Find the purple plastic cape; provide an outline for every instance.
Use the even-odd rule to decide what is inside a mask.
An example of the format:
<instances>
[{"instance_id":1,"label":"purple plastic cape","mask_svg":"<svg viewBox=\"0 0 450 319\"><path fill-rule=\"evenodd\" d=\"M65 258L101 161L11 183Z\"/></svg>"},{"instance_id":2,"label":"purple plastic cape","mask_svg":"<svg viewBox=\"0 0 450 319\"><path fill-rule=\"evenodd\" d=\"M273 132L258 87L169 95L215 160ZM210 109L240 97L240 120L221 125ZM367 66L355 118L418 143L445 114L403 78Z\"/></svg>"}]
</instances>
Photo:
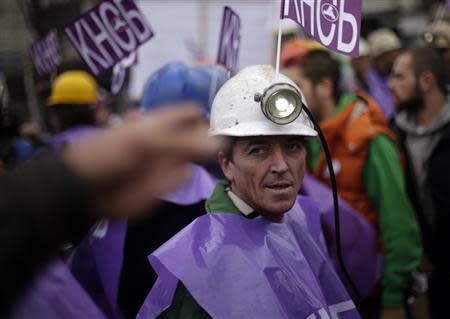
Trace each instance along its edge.
<instances>
[{"instance_id":1,"label":"purple plastic cape","mask_svg":"<svg viewBox=\"0 0 450 319\"><path fill-rule=\"evenodd\" d=\"M88 126L79 126L67 130L60 133L52 137L49 142L53 149L57 150L61 150L66 144L70 144L77 143L86 138L100 130L94 127Z\"/></svg>"},{"instance_id":2,"label":"purple plastic cape","mask_svg":"<svg viewBox=\"0 0 450 319\"><path fill-rule=\"evenodd\" d=\"M74 250L66 265L61 261L56 259L45 268L31 285L16 307L15 318L122 318L117 303L118 288L123 259L125 234L126 234L127 224L126 220L114 221L102 220L95 225L88 234ZM164 200L182 205L188 205L208 198L212 193L217 182L215 178L209 175L203 167L193 164L191 177L187 182L174 192L163 196Z\"/></svg>"},{"instance_id":3,"label":"purple plastic cape","mask_svg":"<svg viewBox=\"0 0 450 319\"><path fill-rule=\"evenodd\" d=\"M125 238L127 226L127 222L123 220L114 222L102 220L95 226L76 248L68 262L70 268L73 274L99 307L111 318L121 318L122 316L117 304L117 300L120 276L123 259ZM217 182L215 178L209 175L203 167L196 165L192 165L192 174L189 180L172 193L161 196L164 200L181 205L188 205L208 198L212 193Z\"/></svg>"},{"instance_id":4,"label":"purple plastic cape","mask_svg":"<svg viewBox=\"0 0 450 319\"><path fill-rule=\"evenodd\" d=\"M282 223L273 223L262 218L250 220L234 214L208 214L198 218L149 256L149 260L159 277L144 303L137 317L141 319L154 318L170 306L179 280L183 283L198 303L214 318L303 318L307 319L324 318L361 318L328 258L327 252L320 235L320 216L312 201L300 196L299 200L285 216Z\"/></svg>"},{"instance_id":5,"label":"purple plastic cape","mask_svg":"<svg viewBox=\"0 0 450 319\"><path fill-rule=\"evenodd\" d=\"M123 259L125 235L126 234L127 222L123 220L114 222L106 220L101 220L92 228L90 232L75 249L68 262L71 272L85 290L102 310L107 314L109 318L123 318L117 304L117 298L120 275Z\"/></svg>"},{"instance_id":6,"label":"purple plastic cape","mask_svg":"<svg viewBox=\"0 0 450 319\"><path fill-rule=\"evenodd\" d=\"M341 237L341 250L345 266L359 293L362 297L366 297L372 290L381 277L383 268L383 257L377 251L377 236L376 231L372 225L346 202L343 199L339 198ZM340 270L336 253L335 238L334 207L331 189L317 180L309 174L305 174L302 186L302 192L314 199L320 212L321 220L322 230L326 239L329 254L343 282L347 287L349 292L353 292L345 278Z\"/></svg>"},{"instance_id":7,"label":"purple plastic cape","mask_svg":"<svg viewBox=\"0 0 450 319\"><path fill-rule=\"evenodd\" d=\"M19 302L13 309L10 319L49 318L56 318L73 319L86 318L107 319L105 315L96 305L72 275L70 271L62 261L56 260L49 264L33 281Z\"/></svg>"},{"instance_id":8,"label":"purple plastic cape","mask_svg":"<svg viewBox=\"0 0 450 319\"><path fill-rule=\"evenodd\" d=\"M211 196L218 181L218 180L206 171L206 169L201 166L193 164L192 167L192 174L188 181L174 191L164 195L160 198L166 201L180 205L189 205L200 201L205 200Z\"/></svg>"}]
</instances>

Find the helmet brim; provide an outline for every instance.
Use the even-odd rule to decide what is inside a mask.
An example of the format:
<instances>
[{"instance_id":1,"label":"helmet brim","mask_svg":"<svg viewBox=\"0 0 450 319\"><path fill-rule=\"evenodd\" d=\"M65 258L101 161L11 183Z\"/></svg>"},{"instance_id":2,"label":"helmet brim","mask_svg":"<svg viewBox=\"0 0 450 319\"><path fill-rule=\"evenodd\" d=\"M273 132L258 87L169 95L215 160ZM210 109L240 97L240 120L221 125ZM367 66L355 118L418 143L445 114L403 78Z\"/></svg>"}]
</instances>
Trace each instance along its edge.
<instances>
[{"instance_id":1,"label":"helmet brim","mask_svg":"<svg viewBox=\"0 0 450 319\"><path fill-rule=\"evenodd\" d=\"M287 135L304 136L312 137L317 136L317 132L314 129L307 125L296 122L291 123L286 125L279 125L268 121L266 122L254 122L238 124L232 127L218 130L215 131L210 129L209 134L212 136L217 136L217 135L238 137L257 136Z\"/></svg>"}]
</instances>

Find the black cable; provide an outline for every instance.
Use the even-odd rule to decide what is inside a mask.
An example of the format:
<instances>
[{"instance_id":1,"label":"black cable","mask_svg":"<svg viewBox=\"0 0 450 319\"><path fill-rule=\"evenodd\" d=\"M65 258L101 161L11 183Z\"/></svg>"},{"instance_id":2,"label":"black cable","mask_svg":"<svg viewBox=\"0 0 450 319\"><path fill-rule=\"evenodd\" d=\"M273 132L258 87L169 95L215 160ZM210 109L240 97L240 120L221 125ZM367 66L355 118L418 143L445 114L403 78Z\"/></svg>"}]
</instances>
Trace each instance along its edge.
<instances>
[{"instance_id":1,"label":"black cable","mask_svg":"<svg viewBox=\"0 0 450 319\"><path fill-rule=\"evenodd\" d=\"M352 289L355 295L358 300L362 299L360 294L349 274L345 266L341 250L340 222L340 217L338 201L337 189L336 180L332 163L331 156L327 142L323 133L320 127L308 108L304 105L303 109L307 114L310 119L313 123L321 141L322 147L324 151L327 162L328 170L329 170L333 196L335 224L336 242L337 257L341 270Z\"/></svg>"}]
</instances>

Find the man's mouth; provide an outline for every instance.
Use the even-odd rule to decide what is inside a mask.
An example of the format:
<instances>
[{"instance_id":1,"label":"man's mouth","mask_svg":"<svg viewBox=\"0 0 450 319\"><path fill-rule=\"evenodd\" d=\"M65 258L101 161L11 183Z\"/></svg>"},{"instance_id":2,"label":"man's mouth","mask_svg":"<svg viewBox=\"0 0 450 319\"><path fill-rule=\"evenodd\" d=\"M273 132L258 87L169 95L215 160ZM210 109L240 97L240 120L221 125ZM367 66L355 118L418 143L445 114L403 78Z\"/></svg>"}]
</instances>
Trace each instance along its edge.
<instances>
[{"instance_id":1,"label":"man's mouth","mask_svg":"<svg viewBox=\"0 0 450 319\"><path fill-rule=\"evenodd\" d=\"M266 185L266 189L267 188L274 191L284 191L289 189L292 187L292 183L288 182L276 182L278 183L274 183Z\"/></svg>"}]
</instances>

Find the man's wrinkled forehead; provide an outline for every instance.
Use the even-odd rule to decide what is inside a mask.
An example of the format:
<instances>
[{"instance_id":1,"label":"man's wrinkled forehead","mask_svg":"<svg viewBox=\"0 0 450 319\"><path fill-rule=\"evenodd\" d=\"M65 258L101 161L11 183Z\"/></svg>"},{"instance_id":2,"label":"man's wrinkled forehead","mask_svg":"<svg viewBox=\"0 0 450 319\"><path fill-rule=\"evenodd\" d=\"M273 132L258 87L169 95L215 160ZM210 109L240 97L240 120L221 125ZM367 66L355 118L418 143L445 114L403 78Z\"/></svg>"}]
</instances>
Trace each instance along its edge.
<instances>
[{"instance_id":1,"label":"man's wrinkled forehead","mask_svg":"<svg viewBox=\"0 0 450 319\"><path fill-rule=\"evenodd\" d=\"M255 145L268 145L280 143L281 144L292 142L297 142L295 141L304 142L304 136L290 135L272 135L270 136L258 136L240 137L236 138L236 142L240 143L243 147L249 147Z\"/></svg>"}]
</instances>

